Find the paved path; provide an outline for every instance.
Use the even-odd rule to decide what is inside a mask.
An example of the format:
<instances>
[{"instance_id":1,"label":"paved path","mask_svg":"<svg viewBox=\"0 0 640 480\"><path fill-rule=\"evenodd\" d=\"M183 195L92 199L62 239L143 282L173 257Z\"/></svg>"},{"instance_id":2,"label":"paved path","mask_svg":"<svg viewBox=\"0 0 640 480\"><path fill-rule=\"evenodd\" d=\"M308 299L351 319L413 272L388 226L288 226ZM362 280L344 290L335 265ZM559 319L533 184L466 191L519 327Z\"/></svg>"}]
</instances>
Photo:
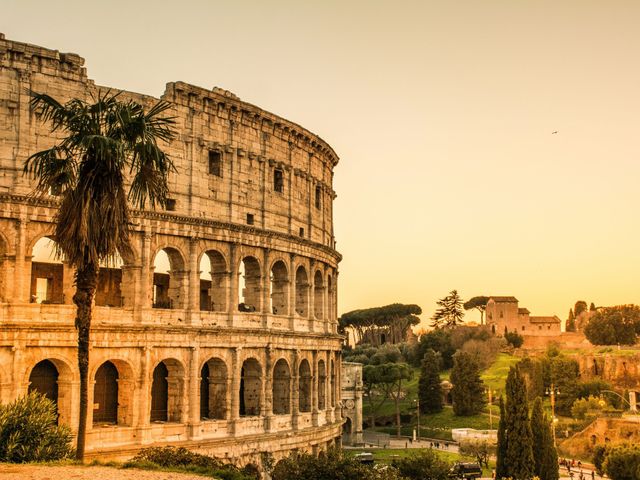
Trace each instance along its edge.
<instances>
[{"instance_id":1,"label":"paved path","mask_svg":"<svg viewBox=\"0 0 640 480\"><path fill-rule=\"evenodd\" d=\"M0 464L0 480L98 480L203 480L203 477L198 475L169 472L150 471L135 469L121 469L110 467L94 466L90 467L69 465L61 466L30 465Z\"/></svg>"}]
</instances>

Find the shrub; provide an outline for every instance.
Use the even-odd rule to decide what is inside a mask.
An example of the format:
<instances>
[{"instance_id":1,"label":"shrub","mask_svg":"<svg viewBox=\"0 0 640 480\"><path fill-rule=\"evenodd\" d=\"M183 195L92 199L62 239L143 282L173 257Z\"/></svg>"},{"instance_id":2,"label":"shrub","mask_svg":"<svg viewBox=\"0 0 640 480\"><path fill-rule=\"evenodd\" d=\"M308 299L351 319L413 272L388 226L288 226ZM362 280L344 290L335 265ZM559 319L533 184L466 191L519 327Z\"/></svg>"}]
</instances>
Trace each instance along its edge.
<instances>
[{"instance_id":1,"label":"shrub","mask_svg":"<svg viewBox=\"0 0 640 480\"><path fill-rule=\"evenodd\" d=\"M596 417L607 405L606 401L598 397L590 396L587 398L582 398L575 400L571 409L572 416L579 420L583 420L588 417Z\"/></svg>"},{"instance_id":2,"label":"shrub","mask_svg":"<svg viewBox=\"0 0 640 480\"><path fill-rule=\"evenodd\" d=\"M504 337L508 344L512 345L515 348L520 348L524 342L524 338L516 332L505 332Z\"/></svg>"},{"instance_id":3,"label":"shrub","mask_svg":"<svg viewBox=\"0 0 640 480\"><path fill-rule=\"evenodd\" d=\"M52 461L68 457L74 452L71 445L72 435L70 429L66 426L57 424L57 417L56 404L39 393L33 392L9 404L0 406L0 462L21 463L39 461Z\"/></svg>"},{"instance_id":4,"label":"shrub","mask_svg":"<svg viewBox=\"0 0 640 480\"><path fill-rule=\"evenodd\" d=\"M407 457L393 461L392 466L396 468L401 476L411 480L421 480L425 479L434 480L446 480L451 466L449 463L439 458L437 454L431 450L425 450L417 454L413 454Z\"/></svg>"},{"instance_id":5,"label":"shrub","mask_svg":"<svg viewBox=\"0 0 640 480\"><path fill-rule=\"evenodd\" d=\"M218 459L204 455L192 452L183 447L169 447L153 447L140 450L136 456L129 462L125 466L129 467L136 466L148 469L153 467L172 468L177 468L204 474L225 480L252 480L256 479L256 466L248 467L241 471L235 466L223 463Z\"/></svg>"},{"instance_id":6,"label":"shrub","mask_svg":"<svg viewBox=\"0 0 640 480\"><path fill-rule=\"evenodd\" d=\"M604 469L606 474L613 480L637 480L640 467L640 446L623 445L614 447L609 451L604 462Z\"/></svg>"},{"instance_id":7,"label":"shrub","mask_svg":"<svg viewBox=\"0 0 640 480\"><path fill-rule=\"evenodd\" d=\"M606 458L608 451L606 446L600 445L595 445L593 453L592 461L599 476L604 476L604 462Z\"/></svg>"}]
</instances>

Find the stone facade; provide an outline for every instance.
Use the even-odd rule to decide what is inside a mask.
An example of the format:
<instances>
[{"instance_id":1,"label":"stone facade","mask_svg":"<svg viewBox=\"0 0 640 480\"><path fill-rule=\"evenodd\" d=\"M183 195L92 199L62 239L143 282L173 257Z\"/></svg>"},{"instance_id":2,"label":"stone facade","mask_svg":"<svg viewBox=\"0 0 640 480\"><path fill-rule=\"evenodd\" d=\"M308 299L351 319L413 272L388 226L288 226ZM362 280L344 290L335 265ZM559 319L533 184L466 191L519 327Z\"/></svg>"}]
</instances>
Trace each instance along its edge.
<instances>
[{"instance_id":1,"label":"stone facade","mask_svg":"<svg viewBox=\"0 0 640 480\"><path fill-rule=\"evenodd\" d=\"M257 461L265 451L277 458L294 449L315 450L335 442L343 430L340 406L341 337L337 333L336 296L339 255L334 248L332 177L338 158L329 145L302 127L244 102L223 89L208 90L178 82L168 84L161 99L169 103L180 135L164 148L173 159L177 171L169 177L171 199L168 211L134 211L133 254L118 265L102 269L93 320L90 370L88 456L126 458L145 445L169 443L245 462ZM87 76L82 57L8 40L0 33L0 367L0 401L8 402L35 387L56 400L61 421L77 429L79 394L74 317L72 269L63 262L33 261L34 247L52 233L58 198L33 199L31 181L22 174L23 161L32 153L50 147L57 136L30 111L28 90L46 93L63 102L75 97L87 99L99 89ZM159 99L125 91L121 96L149 107ZM162 271L157 258L165 257L168 264Z\"/></svg>"},{"instance_id":2,"label":"stone facade","mask_svg":"<svg viewBox=\"0 0 640 480\"><path fill-rule=\"evenodd\" d=\"M349 362L342 362L342 386L341 384L342 395L343 415L345 420L343 427L343 444L355 445L362 444L363 440L363 419L362 415L363 399L363 382L362 378L363 370L363 365L359 363Z\"/></svg>"},{"instance_id":3,"label":"stone facade","mask_svg":"<svg viewBox=\"0 0 640 480\"><path fill-rule=\"evenodd\" d=\"M518 301L515 297L509 296L491 296L487 302L486 309L486 322L491 328L494 333L501 334L506 330L511 332L515 331L524 336L539 337L548 337L560 335L561 330L561 320L556 316L531 316L529 310L525 308L518 307Z\"/></svg>"}]
</instances>

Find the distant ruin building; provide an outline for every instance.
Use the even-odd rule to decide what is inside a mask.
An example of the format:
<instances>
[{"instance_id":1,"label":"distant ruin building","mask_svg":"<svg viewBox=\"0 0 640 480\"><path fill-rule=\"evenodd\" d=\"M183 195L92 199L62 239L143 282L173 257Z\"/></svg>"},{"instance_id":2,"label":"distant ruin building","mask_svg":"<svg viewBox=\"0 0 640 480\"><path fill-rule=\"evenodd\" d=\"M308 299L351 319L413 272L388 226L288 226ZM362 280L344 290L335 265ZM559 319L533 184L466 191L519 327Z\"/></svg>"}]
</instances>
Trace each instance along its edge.
<instances>
[{"instance_id":1,"label":"distant ruin building","mask_svg":"<svg viewBox=\"0 0 640 480\"><path fill-rule=\"evenodd\" d=\"M114 458L130 457L140 448L158 443L182 446L241 463L259 462L263 452L277 459L295 449L319 450L335 443L342 433L341 398L341 337L337 332L336 298L339 257L333 231L333 171L339 159L329 144L303 127L243 101L225 90L200 88L181 82L170 82L161 98L172 105L168 113L176 119L179 136L165 147L178 170L169 177L170 197L166 211L133 211L132 255L101 269L92 323L87 457ZM100 89L88 77L80 56L7 40L0 33L0 366L0 401L5 403L36 389L57 403L60 421L77 430L79 399L73 273L67 262L40 254L56 240L51 237L58 200L55 190L45 199L32 198L33 183L22 174L24 161L35 152L50 147L61 132L51 133L29 107L29 90L46 93L64 103L72 98L88 99ZM160 99L124 91L121 100L132 99L149 108Z\"/></svg>"},{"instance_id":2,"label":"distant ruin building","mask_svg":"<svg viewBox=\"0 0 640 480\"><path fill-rule=\"evenodd\" d=\"M527 308L518 307L518 300L512 296L491 296L487 302L486 309L486 324L491 327L493 333L502 334L507 331L512 332L516 332L524 336L558 336L561 332L561 320L556 316L531 316Z\"/></svg>"}]
</instances>

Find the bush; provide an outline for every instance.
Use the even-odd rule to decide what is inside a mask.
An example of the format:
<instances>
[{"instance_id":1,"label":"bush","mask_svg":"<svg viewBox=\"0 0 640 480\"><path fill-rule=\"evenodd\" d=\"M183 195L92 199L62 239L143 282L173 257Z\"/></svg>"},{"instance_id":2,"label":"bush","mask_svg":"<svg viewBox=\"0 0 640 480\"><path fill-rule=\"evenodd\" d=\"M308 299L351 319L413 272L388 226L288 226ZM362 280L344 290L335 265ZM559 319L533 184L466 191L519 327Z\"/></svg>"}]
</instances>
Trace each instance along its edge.
<instances>
[{"instance_id":1,"label":"bush","mask_svg":"<svg viewBox=\"0 0 640 480\"><path fill-rule=\"evenodd\" d=\"M613 480L637 480L640 469L640 447L628 445L624 445L614 447L609 451L604 462L604 469L606 474Z\"/></svg>"},{"instance_id":2,"label":"bush","mask_svg":"<svg viewBox=\"0 0 640 480\"><path fill-rule=\"evenodd\" d=\"M66 426L57 424L57 417L56 404L39 393L33 392L9 404L0 406L0 462L20 463L40 461L52 461L69 457L74 452L71 445L72 435L70 429Z\"/></svg>"},{"instance_id":3,"label":"bush","mask_svg":"<svg viewBox=\"0 0 640 480\"><path fill-rule=\"evenodd\" d=\"M607 405L606 401L598 397L590 396L587 398L580 398L576 400L571 408L571 412L573 417L579 420L583 420L587 418L587 416L592 417L596 417Z\"/></svg>"},{"instance_id":4,"label":"bush","mask_svg":"<svg viewBox=\"0 0 640 480\"><path fill-rule=\"evenodd\" d=\"M401 476L411 480L421 480L425 479L434 480L446 480L451 466L449 463L439 458L437 454L431 450L425 450L417 454L413 454L407 457L393 461L392 466L396 468Z\"/></svg>"},{"instance_id":5,"label":"bush","mask_svg":"<svg viewBox=\"0 0 640 480\"><path fill-rule=\"evenodd\" d=\"M194 471L225 480L253 480L260 477L256 475L257 466L248 466L242 471L232 465L225 464L215 458L192 452L183 447L169 447L153 447L140 450L136 456L124 466L130 467L135 466L140 466L147 469L151 467L174 468L183 469L187 471Z\"/></svg>"},{"instance_id":6,"label":"bush","mask_svg":"<svg viewBox=\"0 0 640 480\"><path fill-rule=\"evenodd\" d=\"M524 338L516 332L505 332L504 337L508 344L512 345L515 348L520 348L524 342Z\"/></svg>"},{"instance_id":7,"label":"bush","mask_svg":"<svg viewBox=\"0 0 640 480\"><path fill-rule=\"evenodd\" d=\"M604 476L604 462L606 458L608 451L606 446L600 445L595 445L593 453L592 461L599 476Z\"/></svg>"}]
</instances>

